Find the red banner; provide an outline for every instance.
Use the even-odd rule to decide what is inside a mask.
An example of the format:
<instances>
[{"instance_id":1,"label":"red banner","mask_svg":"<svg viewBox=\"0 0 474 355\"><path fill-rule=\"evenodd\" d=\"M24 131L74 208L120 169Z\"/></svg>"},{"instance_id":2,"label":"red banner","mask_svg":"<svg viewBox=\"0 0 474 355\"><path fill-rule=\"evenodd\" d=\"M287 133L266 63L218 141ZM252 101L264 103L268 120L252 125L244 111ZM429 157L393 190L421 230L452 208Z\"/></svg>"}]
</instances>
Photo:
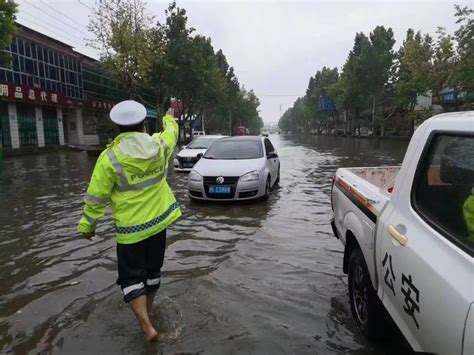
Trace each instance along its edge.
<instances>
[{"instance_id":1,"label":"red banner","mask_svg":"<svg viewBox=\"0 0 474 355\"><path fill-rule=\"evenodd\" d=\"M63 93L44 90L40 88L14 84L0 81L0 99L28 103L57 106L80 106L83 104L78 100L66 98Z\"/></svg>"}]
</instances>

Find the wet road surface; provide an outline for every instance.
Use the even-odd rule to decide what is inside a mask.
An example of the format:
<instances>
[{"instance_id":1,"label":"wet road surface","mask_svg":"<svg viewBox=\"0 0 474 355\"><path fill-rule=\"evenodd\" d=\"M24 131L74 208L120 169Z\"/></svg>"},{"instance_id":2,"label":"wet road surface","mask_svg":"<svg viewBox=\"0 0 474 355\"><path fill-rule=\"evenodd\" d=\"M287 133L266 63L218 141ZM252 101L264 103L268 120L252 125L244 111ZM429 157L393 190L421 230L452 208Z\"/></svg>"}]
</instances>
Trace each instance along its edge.
<instances>
[{"instance_id":1,"label":"wet road surface","mask_svg":"<svg viewBox=\"0 0 474 355\"><path fill-rule=\"evenodd\" d=\"M100 223L96 238L91 242L81 239L75 230L82 211L82 200L95 161L84 153L67 151L6 159L4 176L0 178L0 353L117 354L169 353L244 354L329 354L350 353L359 354L400 353L399 340L377 346L367 343L357 330L350 314L347 291L347 279L342 270L343 251L340 242L333 237L330 226L330 177L339 166L369 166L401 163L407 142L306 136L300 138L272 135L272 139L280 156L282 169L280 186L273 191L269 201L239 204L206 204L190 202L186 194L186 174L169 173L169 182L183 210L183 218L169 230L162 285L157 299L154 320L161 334L160 344L151 345L144 342L132 313L123 302L116 280L116 263L114 233L109 212Z\"/></svg>"}]
</instances>

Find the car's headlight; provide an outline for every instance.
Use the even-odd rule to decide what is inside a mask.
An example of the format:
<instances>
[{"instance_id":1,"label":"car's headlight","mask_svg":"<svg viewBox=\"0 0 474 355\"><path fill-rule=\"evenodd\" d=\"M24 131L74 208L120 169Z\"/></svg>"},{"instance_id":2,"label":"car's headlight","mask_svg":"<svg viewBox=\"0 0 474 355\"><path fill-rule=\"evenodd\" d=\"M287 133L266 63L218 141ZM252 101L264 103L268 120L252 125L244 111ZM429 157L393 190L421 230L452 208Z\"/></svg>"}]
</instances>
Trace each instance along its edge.
<instances>
[{"instance_id":1,"label":"car's headlight","mask_svg":"<svg viewBox=\"0 0 474 355\"><path fill-rule=\"evenodd\" d=\"M195 171L191 171L189 175L189 181L197 182L201 182L202 180L202 176L198 173Z\"/></svg>"},{"instance_id":2,"label":"car's headlight","mask_svg":"<svg viewBox=\"0 0 474 355\"><path fill-rule=\"evenodd\" d=\"M252 171L248 173L247 173L242 176L241 175L240 181L244 182L247 181L253 181L258 180L260 179L259 172L257 171Z\"/></svg>"}]
</instances>

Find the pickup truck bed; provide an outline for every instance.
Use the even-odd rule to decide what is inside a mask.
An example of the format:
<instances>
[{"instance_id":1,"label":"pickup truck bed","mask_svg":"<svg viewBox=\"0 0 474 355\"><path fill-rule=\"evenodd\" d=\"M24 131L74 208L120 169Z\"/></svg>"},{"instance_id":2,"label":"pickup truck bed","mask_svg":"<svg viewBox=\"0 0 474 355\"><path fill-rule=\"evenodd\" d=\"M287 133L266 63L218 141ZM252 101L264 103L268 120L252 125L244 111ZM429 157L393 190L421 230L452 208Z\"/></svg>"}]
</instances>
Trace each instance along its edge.
<instances>
[{"instance_id":1,"label":"pickup truck bed","mask_svg":"<svg viewBox=\"0 0 474 355\"><path fill-rule=\"evenodd\" d=\"M343 168L339 169L335 177L335 184L350 200L356 204L373 223L375 223L378 215L390 198L396 176L400 170L400 167L394 166L389 166L385 167L349 168Z\"/></svg>"}]
</instances>

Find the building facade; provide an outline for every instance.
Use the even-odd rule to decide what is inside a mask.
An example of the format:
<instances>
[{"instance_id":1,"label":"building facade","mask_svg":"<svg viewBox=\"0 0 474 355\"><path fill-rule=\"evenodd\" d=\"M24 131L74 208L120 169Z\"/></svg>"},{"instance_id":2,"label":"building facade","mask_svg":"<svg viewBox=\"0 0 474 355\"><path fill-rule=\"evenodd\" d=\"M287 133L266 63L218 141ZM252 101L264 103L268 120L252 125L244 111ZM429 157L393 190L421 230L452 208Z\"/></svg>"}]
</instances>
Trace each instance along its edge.
<instances>
[{"instance_id":1,"label":"building facade","mask_svg":"<svg viewBox=\"0 0 474 355\"><path fill-rule=\"evenodd\" d=\"M3 147L15 149L23 147L57 145L95 145L107 142L107 134L101 137L101 127L108 124L108 113L114 104L126 98L126 92L120 84L106 76L99 68L96 61L77 52L70 46L17 23L18 30L10 46L4 49L11 55L12 61L10 67L0 67L0 141ZM156 115L149 120L156 119ZM102 132L107 132L106 128Z\"/></svg>"}]
</instances>

